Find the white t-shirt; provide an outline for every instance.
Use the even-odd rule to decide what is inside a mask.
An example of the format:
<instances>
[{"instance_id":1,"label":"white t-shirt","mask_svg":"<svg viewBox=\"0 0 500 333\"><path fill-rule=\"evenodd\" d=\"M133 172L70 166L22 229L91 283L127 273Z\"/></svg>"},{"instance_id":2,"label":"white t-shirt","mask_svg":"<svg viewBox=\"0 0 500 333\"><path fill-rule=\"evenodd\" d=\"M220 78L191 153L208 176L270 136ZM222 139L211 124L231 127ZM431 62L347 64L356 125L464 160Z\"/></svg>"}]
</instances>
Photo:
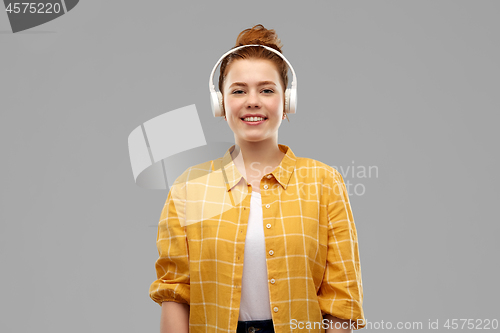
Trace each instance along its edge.
<instances>
[{"instance_id":1,"label":"white t-shirt","mask_svg":"<svg viewBox=\"0 0 500 333\"><path fill-rule=\"evenodd\" d=\"M270 304L269 287L266 260L266 250L264 237L263 216L261 194L252 190L249 218L245 242L244 257L239 317L238 321L263 320L272 319Z\"/></svg>"}]
</instances>

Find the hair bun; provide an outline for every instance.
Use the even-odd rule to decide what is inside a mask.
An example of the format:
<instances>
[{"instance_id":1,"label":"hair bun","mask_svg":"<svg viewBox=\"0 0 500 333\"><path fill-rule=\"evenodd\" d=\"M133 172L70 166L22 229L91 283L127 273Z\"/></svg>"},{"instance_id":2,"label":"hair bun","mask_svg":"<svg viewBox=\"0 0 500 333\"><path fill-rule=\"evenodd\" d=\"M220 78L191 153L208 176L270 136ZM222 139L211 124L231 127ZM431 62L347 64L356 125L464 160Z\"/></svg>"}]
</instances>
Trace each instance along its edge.
<instances>
[{"instance_id":1,"label":"hair bun","mask_svg":"<svg viewBox=\"0 0 500 333\"><path fill-rule=\"evenodd\" d=\"M282 47L283 46L274 29L266 29L262 24L258 24L251 28L243 30L238 36L236 42L235 47L246 45L256 44L263 45L273 48L280 52Z\"/></svg>"},{"instance_id":2,"label":"hair bun","mask_svg":"<svg viewBox=\"0 0 500 333\"><path fill-rule=\"evenodd\" d=\"M228 55L223 58L220 64L219 79L219 91L224 95L224 83L226 78L226 74L231 65L235 60L246 59L260 59L269 60L273 62L279 75L284 93L288 85L288 64L279 56L276 53L262 47L247 47L229 53ZM237 37L236 44L232 49L242 46L255 44L266 46L281 53L282 44L274 29L266 29L261 23L251 28L243 30Z\"/></svg>"}]
</instances>

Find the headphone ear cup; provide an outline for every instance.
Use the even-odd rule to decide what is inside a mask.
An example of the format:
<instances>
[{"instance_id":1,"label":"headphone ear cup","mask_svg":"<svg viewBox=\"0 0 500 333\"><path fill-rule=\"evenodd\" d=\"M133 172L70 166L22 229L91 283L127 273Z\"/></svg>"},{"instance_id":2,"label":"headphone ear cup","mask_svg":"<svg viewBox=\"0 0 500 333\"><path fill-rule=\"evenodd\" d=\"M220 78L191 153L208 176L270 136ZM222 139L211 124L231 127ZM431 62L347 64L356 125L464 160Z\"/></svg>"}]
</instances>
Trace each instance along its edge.
<instances>
[{"instance_id":1,"label":"headphone ear cup","mask_svg":"<svg viewBox=\"0 0 500 333\"><path fill-rule=\"evenodd\" d=\"M296 88L289 88L288 90L287 88L288 94L288 108L287 112L293 114L297 113L296 112L297 104L297 92Z\"/></svg>"},{"instance_id":2,"label":"headphone ear cup","mask_svg":"<svg viewBox=\"0 0 500 333\"><path fill-rule=\"evenodd\" d=\"M223 104L223 96L221 92L219 91L217 91L217 95L218 99L219 107L221 111L221 116L224 116L225 114L225 112Z\"/></svg>"},{"instance_id":3,"label":"headphone ear cup","mask_svg":"<svg viewBox=\"0 0 500 333\"><path fill-rule=\"evenodd\" d=\"M211 104L214 117L219 117L223 116L222 98L222 94L221 93L217 91L218 92L211 92L210 96L211 100Z\"/></svg>"},{"instance_id":4,"label":"headphone ear cup","mask_svg":"<svg viewBox=\"0 0 500 333\"><path fill-rule=\"evenodd\" d=\"M287 113L289 113L290 107L290 90L288 87L285 91L285 100L284 111Z\"/></svg>"}]
</instances>

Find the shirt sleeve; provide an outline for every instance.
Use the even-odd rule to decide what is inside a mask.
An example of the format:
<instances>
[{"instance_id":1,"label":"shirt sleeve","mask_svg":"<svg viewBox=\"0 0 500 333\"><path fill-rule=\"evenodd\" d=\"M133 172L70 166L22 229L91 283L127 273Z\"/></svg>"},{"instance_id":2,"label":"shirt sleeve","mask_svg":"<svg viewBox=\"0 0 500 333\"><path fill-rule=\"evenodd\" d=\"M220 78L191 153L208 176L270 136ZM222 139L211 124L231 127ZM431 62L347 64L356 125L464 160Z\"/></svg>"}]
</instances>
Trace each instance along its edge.
<instances>
[{"instance_id":1,"label":"shirt sleeve","mask_svg":"<svg viewBox=\"0 0 500 333\"><path fill-rule=\"evenodd\" d=\"M185 229L185 196L182 195L183 191L181 185L174 184L169 192L166 202L162 211L158 227L158 231L156 244L158 249L159 257L155 265L157 279L150 285L149 294L151 299L160 305L166 301L171 301L190 304L190 284L188 244Z\"/></svg>"},{"instance_id":2,"label":"shirt sleeve","mask_svg":"<svg viewBox=\"0 0 500 333\"><path fill-rule=\"evenodd\" d=\"M356 229L350 205L347 191L342 177L339 172L334 169L333 182L329 193L328 214L328 237L327 260L323 280L318 292L318 297L322 314L329 314L340 319L350 319L353 323L353 329L360 329L366 325L362 307L363 297L362 281L358 245Z\"/></svg>"}]
</instances>

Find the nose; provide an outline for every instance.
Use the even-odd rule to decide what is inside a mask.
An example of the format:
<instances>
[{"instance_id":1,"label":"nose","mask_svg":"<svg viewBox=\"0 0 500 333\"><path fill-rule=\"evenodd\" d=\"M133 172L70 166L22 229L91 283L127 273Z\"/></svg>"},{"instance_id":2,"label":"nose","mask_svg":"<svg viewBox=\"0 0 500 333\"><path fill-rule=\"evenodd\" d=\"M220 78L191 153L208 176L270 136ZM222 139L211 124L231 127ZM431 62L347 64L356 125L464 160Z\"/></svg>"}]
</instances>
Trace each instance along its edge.
<instances>
[{"instance_id":1,"label":"nose","mask_svg":"<svg viewBox=\"0 0 500 333\"><path fill-rule=\"evenodd\" d=\"M254 91L253 89L249 91L247 95L246 106L248 108L260 108L261 104L260 97L257 91Z\"/></svg>"}]
</instances>

